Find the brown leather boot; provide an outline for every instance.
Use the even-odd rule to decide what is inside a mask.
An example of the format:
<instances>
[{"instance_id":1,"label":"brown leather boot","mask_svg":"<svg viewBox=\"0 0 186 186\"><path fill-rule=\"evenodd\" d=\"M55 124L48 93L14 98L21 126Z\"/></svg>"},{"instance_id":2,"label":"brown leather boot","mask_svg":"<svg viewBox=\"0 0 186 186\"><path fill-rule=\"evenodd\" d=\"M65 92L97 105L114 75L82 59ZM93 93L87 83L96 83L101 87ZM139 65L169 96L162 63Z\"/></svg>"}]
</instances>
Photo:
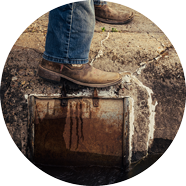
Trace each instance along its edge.
<instances>
[{"instance_id":1,"label":"brown leather boot","mask_svg":"<svg viewBox=\"0 0 186 186\"><path fill-rule=\"evenodd\" d=\"M75 65L63 64L51 62L44 59L43 59L41 63L39 64L38 73L39 76L46 79L55 81L60 82L61 78L64 78L77 84L85 86L94 87L105 87L114 85L120 82L121 80L121 76L119 73L113 72L107 72L96 69L89 64Z\"/></svg>"},{"instance_id":2,"label":"brown leather boot","mask_svg":"<svg viewBox=\"0 0 186 186\"><path fill-rule=\"evenodd\" d=\"M133 13L128 13L118 12L114 10L107 5L97 5L93 6L95 7L95 14L96 20L106 23L113 24L125 24L129 22L134 18Z\"/></svg>"}]
</instances>

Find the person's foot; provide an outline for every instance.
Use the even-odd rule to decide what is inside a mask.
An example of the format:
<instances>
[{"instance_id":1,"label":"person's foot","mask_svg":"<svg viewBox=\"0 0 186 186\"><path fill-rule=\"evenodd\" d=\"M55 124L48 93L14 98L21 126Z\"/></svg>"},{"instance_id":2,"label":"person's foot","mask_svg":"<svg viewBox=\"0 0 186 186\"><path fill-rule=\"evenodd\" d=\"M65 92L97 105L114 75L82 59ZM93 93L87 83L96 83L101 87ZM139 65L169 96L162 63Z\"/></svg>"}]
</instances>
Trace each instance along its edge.
<instances>
[{"instance_id":1,"label":"person's foot","mask_svg":"<svg viewBox=\"0 0 186 186\"><path fill-rule=\"evenodd\" d=\"M108 72L102 71L93 67L89 64L76 65L64 64L56 63L48 61L44 59L43 59L39 66L38 71L38 75L41 77L46 79L55 81L60 82L61 78L64 78L77 84L90 87L105 87L114 85L120 83L120 82L122 78L120 74L115 72Z\"/></svg>"},{"instance_id":2,"label":"person's foot","mask_svg":"<svg viewBox=\"0 0 186 186\"><path fill-rule=\"evenodd\" d=\"M125 13L116 11L111 8L107 5L97 5L93 6L95 7L95 14L96 20L106 23L113 24L125 24L129 22L134 18L133 13Z\"/></svg>"}]
</instances>

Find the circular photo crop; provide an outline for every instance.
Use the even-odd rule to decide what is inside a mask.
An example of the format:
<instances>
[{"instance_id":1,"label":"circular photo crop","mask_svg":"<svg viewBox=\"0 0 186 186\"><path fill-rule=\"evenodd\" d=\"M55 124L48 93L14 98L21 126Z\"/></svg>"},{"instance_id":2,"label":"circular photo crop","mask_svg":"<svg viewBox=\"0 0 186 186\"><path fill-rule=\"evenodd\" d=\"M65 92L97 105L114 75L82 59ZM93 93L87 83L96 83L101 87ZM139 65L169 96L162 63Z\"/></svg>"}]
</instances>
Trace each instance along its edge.
<instances>
[{"instance_id":1,"label":"circular photo crop","mask_svg":"<svg viewBox=\"0 0 186 186\"><path fill-rule=\"evenodd\" d=\"M36 170L40 170L59 180L78 185L106 185L123 182L141 173L153 164L161 157L171 144L179 129L184 113L186 93L184 72L179 58L173 45L160 28L146 17L137 11L117 3L94 0L86 0L63 5L52 10L41 16L25 29L13 46L7 58L2 75L1 84L1 103L4 120L11 137L18 148L23 153L22 159L29 160ZM169 164L175 164L174 160ZM34 178L30 174L30 180Z\"/></svg>"}]
</instances>

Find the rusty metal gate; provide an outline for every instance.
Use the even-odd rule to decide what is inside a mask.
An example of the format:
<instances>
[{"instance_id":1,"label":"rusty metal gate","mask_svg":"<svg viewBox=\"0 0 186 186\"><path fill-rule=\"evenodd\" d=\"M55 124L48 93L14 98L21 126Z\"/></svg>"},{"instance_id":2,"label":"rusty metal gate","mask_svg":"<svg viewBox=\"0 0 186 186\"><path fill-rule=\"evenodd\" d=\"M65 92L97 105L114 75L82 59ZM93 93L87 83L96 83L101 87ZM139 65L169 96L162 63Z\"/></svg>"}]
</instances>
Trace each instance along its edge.
<instances>
[{"instance_id":1,"label":"rusty metal gate","mask_svg":"<svg viewBox=\"0 0 186 186\"><path fill-rule=\"evenodd\" d=\"M89 97L67 98L43 97L30 96L29 101L29 120L30 136L29 138L30 142L31 154L30 158L34 163L59 166L80 166L95 165L118 166L128 165L129 145L129 108L129 98L87 98Z\"/></svg>"}]
</instances>

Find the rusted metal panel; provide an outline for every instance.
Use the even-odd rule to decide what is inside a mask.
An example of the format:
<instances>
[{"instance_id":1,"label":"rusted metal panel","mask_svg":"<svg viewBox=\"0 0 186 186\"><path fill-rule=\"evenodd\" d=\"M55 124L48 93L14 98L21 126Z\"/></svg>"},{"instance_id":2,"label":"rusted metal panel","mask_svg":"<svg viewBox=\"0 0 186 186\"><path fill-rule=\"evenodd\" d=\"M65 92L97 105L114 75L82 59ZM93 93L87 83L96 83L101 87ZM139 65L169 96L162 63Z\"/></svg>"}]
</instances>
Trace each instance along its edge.
<instances>
[{"instance_id":1,"label":"rusted metal panel","mask_svg":"<svg viewBox=\"0 0 186 186\"><path fill-rule=\"evenodd\" d=\"M101 165L122 166L123 158L126 154L126 148L123 142L124 138L123 136L124 124L124 98L116 99L99 98L99 107L94 107L94 98L83 98L64 98L59 99L51 98L35 98L34 141L34 162L38 163L56 165ZM61 105L61 100L64 99L68 106Z\"/></svg>"}]
</instances>

